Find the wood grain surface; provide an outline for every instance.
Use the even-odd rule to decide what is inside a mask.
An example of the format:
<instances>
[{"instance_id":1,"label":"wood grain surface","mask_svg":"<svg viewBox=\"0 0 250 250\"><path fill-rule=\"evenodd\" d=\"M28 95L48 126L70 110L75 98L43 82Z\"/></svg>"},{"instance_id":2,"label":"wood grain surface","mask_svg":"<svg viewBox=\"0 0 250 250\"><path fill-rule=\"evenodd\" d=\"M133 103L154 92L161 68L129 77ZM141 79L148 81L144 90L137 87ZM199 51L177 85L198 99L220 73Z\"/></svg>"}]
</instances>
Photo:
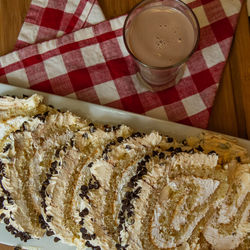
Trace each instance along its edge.
<instances>
[{"instance_id":1,"label":"wood grain surface","mask_svg":"<svg viewBox=\"0 0 250 250\"><path fill-rule=\"evenodd\" d=\"M250 45L249 28L246 6L246 2L244 2L241 12L231 51L222 77L210 119L208 129L215 131L240 137L250 139L250 54L249 43ZM0 55L3 55L13 50L14 45L28 9L31 0L0 0ZM141 0L98 0L101 6L107 19L108 19L118 16L127 12ZM0 250L6 250L13 249L6 246L0 245Z\"/></svg>"}]
</instances>

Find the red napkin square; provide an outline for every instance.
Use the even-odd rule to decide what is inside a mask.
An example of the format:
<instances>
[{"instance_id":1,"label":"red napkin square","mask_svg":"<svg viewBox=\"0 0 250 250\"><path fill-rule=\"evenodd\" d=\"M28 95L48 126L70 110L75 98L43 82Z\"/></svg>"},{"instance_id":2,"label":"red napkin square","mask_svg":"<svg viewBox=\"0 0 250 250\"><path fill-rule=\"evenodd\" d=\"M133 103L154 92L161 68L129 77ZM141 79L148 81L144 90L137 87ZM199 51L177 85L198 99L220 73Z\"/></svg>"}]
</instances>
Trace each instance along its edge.
<instances>
[{"instance_id":1,"label":"red napkin square","mask_svg":"<svg viewBox=\"0 0 250 250\"><path fill-rule=\"evenodd\" d=\"M33 0L28 14L18 40L17 50L0 58L0 81L24 87L79 99L163 119L167 119L178 122L203 128L207 126L210 113L223 69L229 52L241 4L240 0L186 1L196 14L201 27L200 45L188 62L183 78L176 86L166 90L152 92L140 84L137 75L138 69L124 46L122 32L125 16L106 21L90 26L92 20L103 20L103 15L95 1L66 0L57 6L58 1L54 0L41 1ZM45 3L45 6L38 6Z\"/></svg>"}]
</instances>

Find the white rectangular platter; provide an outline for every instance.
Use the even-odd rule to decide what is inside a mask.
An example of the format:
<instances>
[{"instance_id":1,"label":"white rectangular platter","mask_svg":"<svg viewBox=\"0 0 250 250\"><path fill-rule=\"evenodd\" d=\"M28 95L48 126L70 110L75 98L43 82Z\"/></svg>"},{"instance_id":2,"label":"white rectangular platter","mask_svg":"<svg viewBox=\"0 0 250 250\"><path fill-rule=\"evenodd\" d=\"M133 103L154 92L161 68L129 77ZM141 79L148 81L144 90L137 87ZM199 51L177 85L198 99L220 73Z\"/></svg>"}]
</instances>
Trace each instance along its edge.
<instances>
[{"instance_id":1,"label":"white rectangular platter","mask_svg":"<svg viewBox=\"0 0 250 250\"><path fill-rule=\"evenodd\" d=\"M68 110L81 116L97 122L112 124L126 124L137 130L144 132L149 132L153 130L156 130L166 135L172 136L180 140L181 140L188 136L194 136L198 135L204 130L167 121L160 120L144 116L107 107L72 99L27 89L12 86L0 83L0 95L15 95L20 97L24 94L29 95L36 93L43 95L45 98L45 103L50 104L62 110ZM7 231L4 224L0 224L0 243L16 246L34 246L35 248L32 249L69 250L76 248L59 243L53 243L53 237L45 237L39 240L31 240L26 243L24 243L17 239L9 233ZM250 141L238 138L235 138L240 146L244 146L250 154Z\"/></svg>"}]
</instances>

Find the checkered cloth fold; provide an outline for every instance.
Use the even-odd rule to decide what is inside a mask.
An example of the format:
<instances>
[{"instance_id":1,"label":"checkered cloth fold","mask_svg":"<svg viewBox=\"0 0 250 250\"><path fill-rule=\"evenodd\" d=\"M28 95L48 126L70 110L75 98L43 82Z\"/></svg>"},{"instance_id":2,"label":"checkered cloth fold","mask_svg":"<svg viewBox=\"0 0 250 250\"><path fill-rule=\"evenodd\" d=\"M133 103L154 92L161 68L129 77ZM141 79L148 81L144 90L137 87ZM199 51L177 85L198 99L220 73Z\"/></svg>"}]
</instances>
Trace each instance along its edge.
<instances>
[{"instance_id":1,"label":"checkered cloth fold","mask_svg":"<svg viewBox=\"0 0 250 250\"><path fill-rule=\"evenodd\" d=\"M7 55L0 57L0 81L23 87L75 98L142 114L162 119L166 119L203 128L207 126L210 113L223 69L229 52L241 5L241 0L205 0L185 1L194 11L200 23L200 41L198 49L189 60L182 80L175 86L166 90L151 92L139 83L137 76L138 69L125 48L122 36L122 31L125 15L108 21L100 22L104 17L97 3L92 0L61 0L59 5L57 0L33 0L17 42L17 50Z\"/></svg>"}]
</instances>

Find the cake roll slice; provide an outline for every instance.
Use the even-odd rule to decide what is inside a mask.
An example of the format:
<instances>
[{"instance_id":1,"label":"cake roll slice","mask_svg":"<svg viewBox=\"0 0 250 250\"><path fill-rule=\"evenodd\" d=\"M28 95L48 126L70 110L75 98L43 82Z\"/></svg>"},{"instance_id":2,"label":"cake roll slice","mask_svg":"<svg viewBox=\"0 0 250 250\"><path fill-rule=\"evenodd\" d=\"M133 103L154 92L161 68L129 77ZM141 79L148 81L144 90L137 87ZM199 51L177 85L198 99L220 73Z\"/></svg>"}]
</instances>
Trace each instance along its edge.
<instances>
[{"instance_id":1,"label":"cake roll slice","mask_svg":"<svg viewBox=\"0 0 250 250\"><path fill-rule=\"evenodd\" d=\"M0 99L0 122L3 121L19 116L32 116L38 113L43 113L47 111L48 107L42 103L43 99L43 97L39 95L35 94L30 97L23 98L19 98L10 96L1 96Z\"/></svg>"},{"instance_id":2,"label":"cake roll slice","mask_svg":"<svg viewBox=\"0 0 250 250\"><path fill-rule=\"evenodd\" d=\"M106 154L105 159L114 166L110 184L110 190L107 195L106 199L105 210L105 226L110 230L109 234L116 235L116 229L119 224L115 219L118 207L114 203L119 192L118 185L122 178L123 174L128 168L136 165L138 161L152 153L153 149L158 149L157 145L158 146L165 141L165 137L163 137L156 132L152 132L148 135L144 135L139 133L134 134L130 138L119 145ZM169 144L169 146L173 144L172 140Z\"/></svg>"},{"instance_id":3,"label":"cake roll slice","mask_svg":"<svg viewBox=\"0 0 250 250\"><path fill-rule=\"evenodd\" d=\"M32 219L26 214L27 212L26 199L24 194L25 190L22 176L26 176L28 178L27 170L21 167L26 164L26 155L31 155L33 154L30 142L31 142L31 138L30 133L26 131L27 136L27 140L23 140L24 136L22 132L15 133L11 133L7 139L5 147L9 150L4 150L0 153L1 163L1 183L2 189L5 195L3 203L3 209L8 213L4 212L5 216L4 221L6 225L6 229L16 236L21 238L22 240L26 241L31 238L31 234L34 230L34 235L39 236L43 235L42 229L38 226L34 228L32 223ZM25 122L25 129L31 131L36 129L42 122L37 118Z\"/></svg>"},{"instance_id":4,"label":"cake roll slice","mask_svg":"<svg viewBox=\"0 0 250 250\"><path fill-rule=\"evenodd\" d=\"M219 185L219 181L208 178L199 178L192 176L181 175L181 170L184 168L188 169L195 165L195 161L185 163L179 169L179 175L170 177L170 173L172 168L173 163L170 156L165 157L159 155L139 161L137 168L126 169L128 170L121 179L118 198L116 202L120 208L116 215L118 219L119 225L117 229L119 233L117 245L118 249L122 249L126 246L126 249L154 249L171 248L179 246L186 243L191 236L193 231L196 227L201 219L205 216L209 208L208 201L213 195ZM211 162L211 159L206 159L200 152L201 157L195 157L198 165L206 165L207 162ZM213 159L213 171L218 162L215 156ZM176 158L180 154L176 154ZM134 172L133 176L130 175Z\"/></svg>"},{"instance_id":5,"label":"cake roll slice","mask_svg":"<svg viewBox=\"0 0 250 250\"><path fill-rule=\"evenodd\" d=\"M121 126L109 128L106 126L95 126L94 124L90 123L88 128L77 132L74 137L71 152L73 149L78 158L71 165L67 164L68 159L63 160L61 166L57 167L57 173L53 175L46 190L46 217L50 219L46 221L57 237L70 244L74 244L75 240L80 237L79 234L81 228L75 220L74 216L75 212L73 208L76 203L76 199L79 199L79 193L75 194L75 191L79 189L78 181L85 171L90 168L97 159L101 158L106 151L108 147L114 146L120 143L123 138L126 138L131 135L132 131L129 127L123 125ZM61 199L61 205L59 208L57 200ZM62 215L59 217L56 215L58 214ZM61 185L63 188L58 189ZM61 229L63 224L63 230Z\"/></svg>"},{"instance_id":6,"label":"cake roll slice","mask_svg":"<svg viewBox=\"0 0 250 250\"><path fill-rule=\"evenodd\" d=\"M250 164L241 164L232 164L231 177L229 180L230 184L230 187L225 197L222 197L222 200L217 204L215 212L207 223L204 229L203 234L210 247L214 249L234 249L238 247L240 243L247 239L247 236L250 232L250 223L249 219L250 209Z\"/></svg>"},{"instance_id":7,"label":"cake roll slice","mask_svg":"<svg viewBox=\"0 0 250 250\"><path fill-rule=\"evenodd\" d=\"M19 233L17 236L22 232L28 233L30 237L40 238L44 234L45 230L44 226L40 223L44 221L41 216L41 203L42 201L40 193L43 181L47 179L46 174L50 166L51 156L57 153L58 148L65 144L65 140L69 143L73 136L73 132L88 124L76 116L75 116L68 112L62 113L57 112L56 114L49 114L37 115L31 120L34 124L36 120L36 126L30 126L30 123L25 123L23 131L21 130L14 133L12 135L13 140L7 155L4 171L3 186L9 192L13 204L8 206L11 213L11 219L8 226L13 226ZM23 216L29 220L29 225L22 218Z\"/></svg>"},{"instance_id":8,"label":"cake roll slice","mask_svg":"<svg viewBox=\"0 0 250 250\"><path fill-rule=\"evenodd\" d=\"M106 145L103 151L101 158L89 163L89 165L81 169L81 173L74 191L74 203L72 203L72 214L74 214L74 226L70 229L78 236L77 245L79 249L81 249L89 245L101 247L103 249L115 249L115 242L112 234L105 223L106 217L112 213L111 211L106 212L111 205L110 204L114 197L108 198L107 194L114 191L111 184L114 183L116 174L113 173L116 168L117 173L124 170L133 163L135 157L140 158L147 152L152 149L152 144L161 142L161 137L156 133L151 133L160 138L154 141L154 136L150 135L149 137L138 133L134 133L128 138L120 136L116 138L116 142L112 142ZM89 234L96 235L92 239ZM81 211L87 211L85 216ZM86 208L89 210L84 210Z\"/></svg>"}]
</instances>

